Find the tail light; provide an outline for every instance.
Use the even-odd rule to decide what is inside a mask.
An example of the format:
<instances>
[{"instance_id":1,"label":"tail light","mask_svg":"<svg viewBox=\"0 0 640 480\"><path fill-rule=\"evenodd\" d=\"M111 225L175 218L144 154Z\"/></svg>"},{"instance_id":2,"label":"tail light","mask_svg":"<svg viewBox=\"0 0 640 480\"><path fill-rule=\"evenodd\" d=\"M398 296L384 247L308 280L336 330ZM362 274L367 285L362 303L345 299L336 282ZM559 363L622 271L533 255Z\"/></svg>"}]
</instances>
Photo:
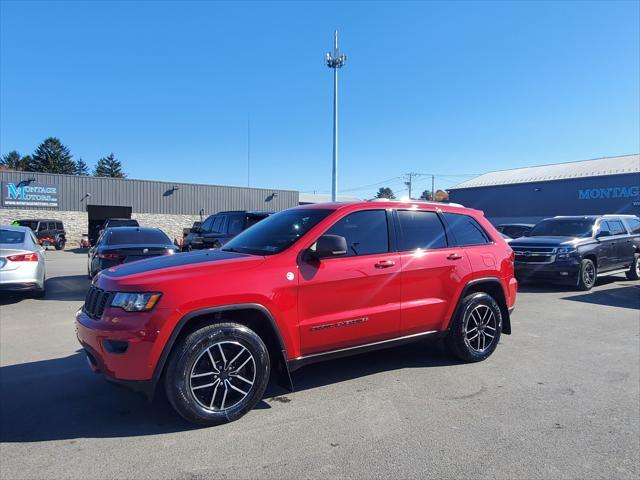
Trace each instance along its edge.
<instances>
[{"instance_id":1,"label":"tail light","mask_svg":"<svg viewBox=\"0 0 640 480\"><path fill-rule=\"evenodd\" d=\"M6 258L11 261L16 262L26 262L24 261L32 262L36 262L38 261L38 257L37 253L29 253L27 254L23 254L8 256Z\"/></svg>"},{"instance_id":2,"label":"tail light","mask_svg":"<svg viewBox=\"0 0 640 480\"><path fill-rule=\"evenodd\" d=\"M105 253L98 253L96 257L107 260L116 260L114 261L124 260L125 256L121 254Z\"/></svg>"}]
</instances>

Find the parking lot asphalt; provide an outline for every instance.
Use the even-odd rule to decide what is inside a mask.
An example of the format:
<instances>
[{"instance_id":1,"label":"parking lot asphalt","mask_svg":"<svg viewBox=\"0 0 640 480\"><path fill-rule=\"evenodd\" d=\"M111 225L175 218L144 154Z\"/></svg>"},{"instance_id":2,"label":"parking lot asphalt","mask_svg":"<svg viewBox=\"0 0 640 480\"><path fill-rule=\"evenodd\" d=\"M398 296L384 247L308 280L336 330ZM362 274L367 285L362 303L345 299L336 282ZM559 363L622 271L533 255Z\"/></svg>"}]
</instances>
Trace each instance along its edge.
<instances>
[{"instance_id":1,"label":"parking lot asphalt","mask_svg":"<svg viewBox=\"0 0 640 480\"><path fill-rule=\"evenodd\" d=\"M150 404L138 395L108 383L88 369L75 337L73 319L87 289L86 253L79 251L47 252L47 297L42 300L15 297L0 299L0 477L4 479L35 478L322 478L326 477L357 478L638 478L640 474L640 284L621 277L607 277L588 293L544 286L522 286L513 320L513 336L503 336L495 355L480 364L461 364L450 357L438 343L420 343L309 366L294 373L295 393L272 386L256 409L235 423L211 428L194 428L179 418L161 397Z\"/></svg>"}]
</instances>

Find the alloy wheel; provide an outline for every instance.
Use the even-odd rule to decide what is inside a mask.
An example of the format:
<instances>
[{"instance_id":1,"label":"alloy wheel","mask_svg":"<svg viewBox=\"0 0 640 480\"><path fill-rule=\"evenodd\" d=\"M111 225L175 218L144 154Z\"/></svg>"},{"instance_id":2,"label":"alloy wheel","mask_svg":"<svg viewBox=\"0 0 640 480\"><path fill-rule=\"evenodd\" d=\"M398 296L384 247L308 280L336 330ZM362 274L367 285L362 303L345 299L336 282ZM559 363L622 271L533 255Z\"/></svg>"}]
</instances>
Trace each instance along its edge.
<instances>
[{"instance_id":1,"label":"alloy wheel","mask_svg":"<svg viewBox=\"0 0 640 480\"><path fill-rule=\"evenodd\" d=\"M189 383L191 392L198 404L207 410L219 412L229 409L239 404L250 394L256 379L256 365L254 357L248 349L236 341L219 341L211 345L200 354L194 363L190 373Z\"/></svg>"},{"instance_id":2,"label":"alloy wheel","mask_svg":"<svg viewBox=\"0 0 640 480\"><path fill-rule=\"evenodd\" d=\"M489 306L481 304L476 306L467 316L464 322L464 340L466 345L475 352L482 353L491 347L497 334L497 321L495 313Z\"/></svg>"},{"instance_id":3,"label":"alloy wheel","mask_svg":"<svg viewBox=\"0 0 640 480\"><path fill-rule=\"evenodd\" d=\"M593 263L587 262L584 266L582 274L583 279L583 283L588 286L592 286L595 282L596 273L595 271L595 267Z\"/></svg>"}]
</instances>

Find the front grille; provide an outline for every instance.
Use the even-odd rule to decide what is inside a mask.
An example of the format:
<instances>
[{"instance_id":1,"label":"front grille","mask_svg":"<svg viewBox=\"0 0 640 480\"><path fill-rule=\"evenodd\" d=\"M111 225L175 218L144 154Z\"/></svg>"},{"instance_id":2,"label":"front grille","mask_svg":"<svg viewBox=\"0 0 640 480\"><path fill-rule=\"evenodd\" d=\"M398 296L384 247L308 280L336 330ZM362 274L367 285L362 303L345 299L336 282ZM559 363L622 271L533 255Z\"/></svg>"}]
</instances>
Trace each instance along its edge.
<instances>
[{"instance_id":1,"label":"front grille","mask_svg":"<svg viewBox=\"0 0 640 480\"><path fill-rule=\"evenodd\" d=\"M92 285L87 293L83 307L83 311L90 317L94 319L100 319L104 311L110 300L111 293L98 288Z\"/></svg>"},{"instance_id":2,"label":"front grille","mask_svg":"<svg viewBox=\"0 0 640 480\"><path fill-rule=\"evenodd\" d=\"M551 263L555 261L555 247L543 246L533 246L520 245L516 246L512 246L515 256L515 261L522 263Z\"/></svg>"}]
</instances>

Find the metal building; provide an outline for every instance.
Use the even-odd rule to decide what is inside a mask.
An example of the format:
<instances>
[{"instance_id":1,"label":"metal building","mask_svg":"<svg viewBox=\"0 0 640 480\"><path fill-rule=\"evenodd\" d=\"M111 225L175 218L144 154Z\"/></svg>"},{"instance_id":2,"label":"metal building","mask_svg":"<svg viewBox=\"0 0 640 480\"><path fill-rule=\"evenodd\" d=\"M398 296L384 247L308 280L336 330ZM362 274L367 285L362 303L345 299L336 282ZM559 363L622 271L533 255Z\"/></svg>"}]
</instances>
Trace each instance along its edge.
<instances>
[{"instance_id":1,"label":"metal building","mask_svg":"<svg viewBox=\"0 0 640 480\"><path fill-rule=\"evenodd\" d=\"M483 210L487 218L495 224L512 222L535 223L544 218L559 215L578 215L615 213L640 215L640 154L622 156L496 171L484 174L450 188L450 200L466 206Z\"/></svg>"},{"instance_id":2,"label":"metal building","mask_svg":"<svg viewBox=\"0 0 640 480\"><path fill-rule=\"evenodd\" d=\"M182 228L191 226L193 222L214 213L225 210L260 210L277 211L298 205L300 194L296 191L273 189L265 189L153 181L24 172L4 170L0 172L2 199L0 211L0 224L7 224L17 219L34 218L54 218L64 221L69 245L77 244L82 234L96 229L108 218L135 218L143 225L161 228L172 238L182 238Z\"/></svg>"}]
</instances>

